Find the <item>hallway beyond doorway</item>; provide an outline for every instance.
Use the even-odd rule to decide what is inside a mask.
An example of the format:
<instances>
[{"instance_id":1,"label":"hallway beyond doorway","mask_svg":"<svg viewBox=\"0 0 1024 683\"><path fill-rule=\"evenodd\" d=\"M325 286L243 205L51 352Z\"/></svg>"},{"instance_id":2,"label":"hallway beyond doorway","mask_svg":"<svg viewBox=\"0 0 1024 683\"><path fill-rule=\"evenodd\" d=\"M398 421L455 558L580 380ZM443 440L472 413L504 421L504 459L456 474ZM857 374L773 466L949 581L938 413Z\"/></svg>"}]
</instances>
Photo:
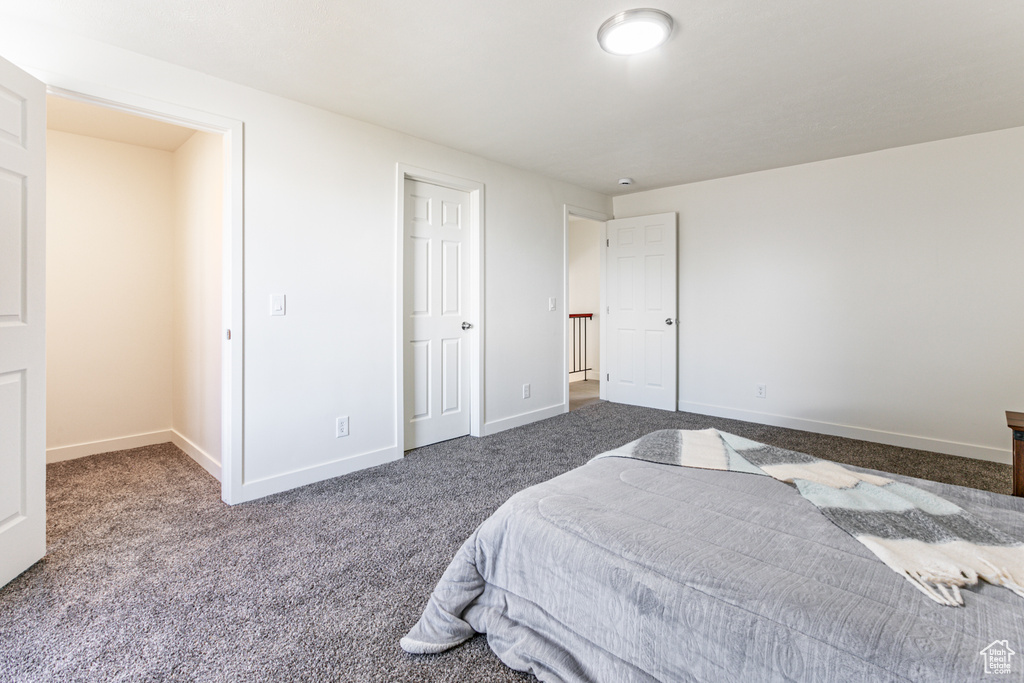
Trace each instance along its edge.
<instances>
[{"instance_id":1,"label":"hallway beyond doorway","mask_svg":"<svg viewBox=\"0 0 1024 683\"><path fill-rule=\"evenodd\" d=\"M600 382L596 380L588 380L584 381L570 382L569 387L569 410L572 411L582 407L599 401Z\"/></svg>"}]
</instances>

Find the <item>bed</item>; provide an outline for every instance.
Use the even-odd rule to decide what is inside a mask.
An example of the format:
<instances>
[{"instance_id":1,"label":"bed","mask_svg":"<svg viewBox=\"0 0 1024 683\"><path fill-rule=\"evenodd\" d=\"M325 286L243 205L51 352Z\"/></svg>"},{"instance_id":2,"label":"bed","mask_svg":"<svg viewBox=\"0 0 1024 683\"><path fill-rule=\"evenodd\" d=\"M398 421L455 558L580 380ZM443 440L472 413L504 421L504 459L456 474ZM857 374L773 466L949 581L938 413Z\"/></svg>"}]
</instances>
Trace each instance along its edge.
<instances>
[{"instance_id":1,"label":"bed","mask_svg":"<svg viewBox=\"0 0 1024 683\"><path fill-rule=\"evenodd\" d=\"M408 652L435 653L455 646L478 633L486 633L489 646L507 666L535 674L541 681L934 681L993 680L984 669L995 651L1009 657L1012 675L1001 679L1021 680L1024 660L1024 600L1007 589L982 582L964 590L964 607L945 607L929 600L785 483L764 476L666 465L619 457L604 457L515 495L482 524L463 545L437 585L420 620L400 643ZM885 475L942 496L991 525L1019 538L1024 530L1024 499L893 475Z\"/></svg>"}]
</instances>

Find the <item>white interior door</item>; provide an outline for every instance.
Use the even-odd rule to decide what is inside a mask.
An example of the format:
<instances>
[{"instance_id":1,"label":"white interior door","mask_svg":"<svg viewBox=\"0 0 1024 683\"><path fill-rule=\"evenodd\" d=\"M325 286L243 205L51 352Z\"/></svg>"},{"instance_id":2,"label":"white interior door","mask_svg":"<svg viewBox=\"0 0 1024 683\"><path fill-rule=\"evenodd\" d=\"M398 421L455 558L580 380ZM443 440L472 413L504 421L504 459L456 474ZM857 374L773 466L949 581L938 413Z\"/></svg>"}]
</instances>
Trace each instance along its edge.
<instances>
[{"instance_id":1,"label":"white interior door","mask_svg":"<svg viewBox=\"0 0 1024 683\"><path fill-rule=\"evenodd\" d=\"M608 401L669 410L677 410L677 256L676 213L611 220L607 222L607 284L606 341L607 345L606 394Z\"/></svg>"},{"instance_id":2,"label":"white interior door","mask_svg":"<svg viewBox=\"0 0 1024 683\"><path fill-rule=\"evenodd\" d=\"M0 586L10 581L45 555L45 202L45 85L0 58Z\"/></svg>"},{"instance_id":3,"label":"white interior door","mask_svg":"<svg viewBox=\"0 0 1024 683\"><path fill-rule=\"evenodd\" d=\"M469 222L470 198L468 193L407 178L405 182L404 276L404 380L405 448L409 449L470 434L470 376L469 335L474 334L469 318Z\"/></svg>"}]
</instances>

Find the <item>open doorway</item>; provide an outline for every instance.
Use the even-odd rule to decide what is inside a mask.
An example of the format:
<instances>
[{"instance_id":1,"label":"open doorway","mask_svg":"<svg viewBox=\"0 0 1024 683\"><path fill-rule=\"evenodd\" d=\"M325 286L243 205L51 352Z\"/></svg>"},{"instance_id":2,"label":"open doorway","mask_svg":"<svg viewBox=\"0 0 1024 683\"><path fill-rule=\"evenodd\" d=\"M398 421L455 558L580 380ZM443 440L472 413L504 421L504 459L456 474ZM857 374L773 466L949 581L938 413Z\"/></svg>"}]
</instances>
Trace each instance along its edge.
<instances>
[{"instance_id":1,"label":"open doorway","mask_svg":"<svg viewBox=\"0 0 1024 683\"><path fill-rule=\"evenodd\" d=\"M52 94L47 99L47 462L171 441L215 477L222 480L224 410L222 352L224 260L223 252L226 193L224 136Z\"/></svg>"},{"instance_id":2,"label":"open doorway","mask_svg":"<svg viewBox=\"0 0 1024 683\"><path fill-rule=\"evenodd\" d=\"M604 244L604 222L572 213L567 213L566 223L567 241L567 307L569 315L567 341L568 407L571 411L598 401L601 395L601 348L603 313L602 304L602 256Z\"/></svg>"}]
</instances>

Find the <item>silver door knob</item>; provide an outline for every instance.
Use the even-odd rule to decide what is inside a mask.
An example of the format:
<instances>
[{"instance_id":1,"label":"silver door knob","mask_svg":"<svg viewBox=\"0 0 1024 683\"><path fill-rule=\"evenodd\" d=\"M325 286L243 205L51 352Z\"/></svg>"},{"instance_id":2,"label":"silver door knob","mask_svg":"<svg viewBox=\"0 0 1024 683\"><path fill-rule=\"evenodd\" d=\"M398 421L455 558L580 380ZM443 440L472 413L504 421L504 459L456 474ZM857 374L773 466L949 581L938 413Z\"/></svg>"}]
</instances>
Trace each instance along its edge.
<instances>
[{"instance_id":1,"label":"silver door knob","mask_svg":"<svg viewBox=\"0 0 1024 683\"><path fill-rule=\"evenodd\" d=\"M468 330L472 328L473 326L472 324L467 322L463 322L461 326L462 330Z\"/></svg>"},{"instance_id":2,"label":"silver door knob","mask_svg":"<svg viewBox=\"0 0 1024 683\"><path fill-rule=\"evenodd\" d=\"M673 323L673 319L671 318L667 318L665 321L666 325L672 325Z\"/></svg>"}]
</instances>

